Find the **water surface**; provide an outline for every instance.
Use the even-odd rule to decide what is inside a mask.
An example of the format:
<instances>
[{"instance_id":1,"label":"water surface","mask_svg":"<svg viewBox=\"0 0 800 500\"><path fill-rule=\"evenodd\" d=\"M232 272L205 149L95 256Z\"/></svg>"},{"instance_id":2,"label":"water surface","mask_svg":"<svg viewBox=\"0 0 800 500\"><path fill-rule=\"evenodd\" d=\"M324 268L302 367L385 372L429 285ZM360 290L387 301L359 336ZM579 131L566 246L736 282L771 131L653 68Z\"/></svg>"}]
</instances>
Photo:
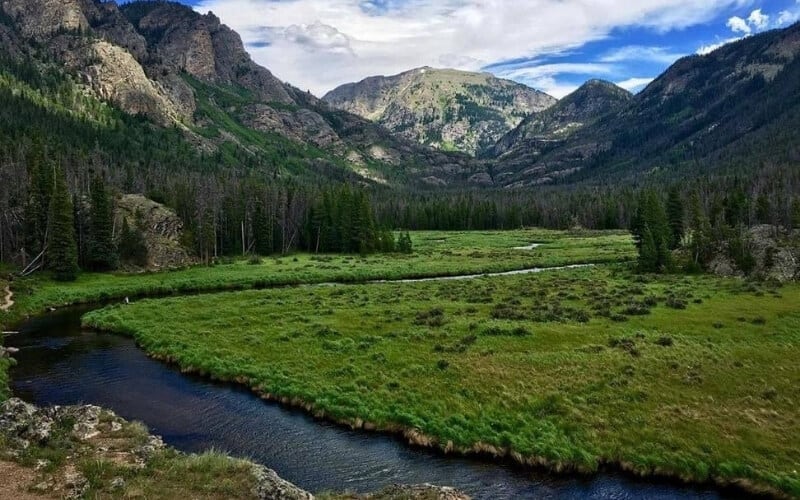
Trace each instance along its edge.
<instances>
[{"instance_id":1,"label":"water surface","mask_svg":"<svg viewBox=\"0 0 800 500\"><path fill-rule=\"evenodd\" d=\"M20 333L7 338L5 344L20 348L16 357L20 363L12 370L12 388L17 396L39 405L91 403L110 408L125 418L144 422L170 445L187 452L198 452L213 448L251 459L277 471L280 476L312 492L350 490L360 492L374 491L394 483L429 483L459 487L478 499L555 498L635 499L720 498L720 493L710 489L699 489L663 482L649 482L606 473L590 478L563 477L485 461L443 456L431 451L412 448L389 436L347 429L314 419L301 412L263 401L242 389L182 374L167 365L147 358L130 338L80 330L80 316L86 309L70 309L33 319L20 328Z\"/></svg>"}]
</instances>

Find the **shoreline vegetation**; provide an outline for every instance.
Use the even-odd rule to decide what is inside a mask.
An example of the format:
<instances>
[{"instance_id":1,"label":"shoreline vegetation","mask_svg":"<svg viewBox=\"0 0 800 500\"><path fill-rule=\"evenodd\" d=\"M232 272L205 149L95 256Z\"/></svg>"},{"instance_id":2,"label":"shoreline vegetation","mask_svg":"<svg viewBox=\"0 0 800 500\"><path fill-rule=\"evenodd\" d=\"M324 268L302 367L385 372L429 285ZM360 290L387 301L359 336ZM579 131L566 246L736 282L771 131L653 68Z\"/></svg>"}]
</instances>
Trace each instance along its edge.
<instances>
[{"instance_id":1,"label":"shoreline vegetation","mask_svg":"<svg viewBox=\"0 0 800 500\"><path fill-rule=\"evenodd\" d=\"M452 283L366 285L313 291L305 289L253 291L139 302L129 307L112 306L84 316L86 326L132 336L150 356L176 365L184 371L247 386L262 398L305 409L309 414L358 429L396 433L412 444L451 453L499 458L558 472L592 473L607 467L640 476L678 479L684 482L732 487L749 493L785 497L800 494L800 482L790 468L798 457L784 437L797 434L791 411L791 376L767 382L763 366L782 372L788 370L800 317L790 304L800 298L797 286L754 291L738 281L705 277L648 277L650 283L630 286L624 269L583 270L465 282L456 291L445 291ZM476 315L499 310L476 301L460 302L472 287L513 290L518 297L522 289L568 290L567 296L591 283L616 281L630 294L632 286L643 288L632 303L649 304L648 311L630 309L626 320L592 316L587 322L574 310L562 318L535 318L533 328L518 331L519 320L492 318L473 327ZM388 318L389 332L379 330L380 319L368 324L352 315L380 318L386 303L409 303L408 289L422 301L404 310L412 325L405 335L399 320ZM456 302L455 308L431 313L426 298L451 293L443 302ZM310 303L319 311L298 327L295 305ZM766 317L742 317L743 304L755 305ZM676 314L698 333L671 326ZM355 309L343 312L337 297L353 302ZM232 335L234 315L247 328ZM270 308L275 306L293 327L287 327ZM260 330L259 316L272 330ZM710 331L728 338L710 340ZM613 325L622 325L617 334L608 332ZM374 297L365 298L366 289L376 290ZM411 344L420 356L409 354ZM355 331L373 331L365 337Z\"/></svg>"},{"instance_id":2,"label":"shoreline vegetation","mask_svg":"<svg viewBox=\"0 0 800 500\"><path fill-rule=\"evenodd\" d=\"M800 319L790 304L800 300L798 286L761 285L707 276L634 276L622 265L456 282L357 284L367 281L506 271L524 268L628 261L636 254L629 236L621 233L572 233L535 230L503 232L414 232L415 256L380 257L288 256L251 265L245 262L143 275L85 275L73 284L52 285L41 279L15 281L15 318L56 307L145 295L186 294L200 291L251 290L137 301L129 306L110 306L84 315L86 326L132 336L150 357L177 365L181 370L247 386L264 399L302 408L315 416L357 429L398 434L411 444L453 453L505 460L558 472L592 473L601 470L617 470L634 475L716 485L749 493L781 497L800 496L800 481L795 472L772 470L762 451L778 452L787 468L800 461L784 437L798 434L792 410L792 358ZM307 361L285 356L292 350L314 358L322 369L306 377ZM275 288L338 281L351 286ZM422 358L398 358L411 344ZM768 366L785 374L773 382L763 370ZM743 313L757 301L762 315L750 317ZM266 345L276 347L277 360L261 355ZM721 432L737 437L734 443L717 442ZM260 366L278 361L273 373L259 372ZM391 401L392 407L382 409L375 398ZM640 429L650 421L667 427ZM307 308L314 306L306 319L297 307ZM758 453L754 464L739 459ZM430 393L414 391L415 380ZM465 375L474 385L457 384ZM446 394L438 403L430 394ZM535 241L543 246L521 250ZM605 450L596 443L612 441ZM686 328L675 324L677 314ZM498 397L486 403L489 392Z\"/></svg>"},{"instance_id":3,"label":"shoreline vegetation","mask_svg":"<svg viewBox=\"0 0 800 500\"><path fill-rule=\"evenodd\" d=\"M299 253L258 259L226 259L213 266L194 266L183 269L140 273L83 273L73 282L55 282L43 277L18 280L13 283L17 305L5 316L4 324L12 324L28 316L56 308L137 298L177 296L203 292L217 292L286 287L327 283L365 283L382 280L418 279L476 274L500 273L540 267L545 268L584 264L600 264L632 260L637 255L629 233L618 231L560 231L535 229L504 231L419 231L414 233L414 254L371 255L367 256ZM541 242L541 246L530 250L514 248L532 241Z\"/></svg>"}]
</instances>

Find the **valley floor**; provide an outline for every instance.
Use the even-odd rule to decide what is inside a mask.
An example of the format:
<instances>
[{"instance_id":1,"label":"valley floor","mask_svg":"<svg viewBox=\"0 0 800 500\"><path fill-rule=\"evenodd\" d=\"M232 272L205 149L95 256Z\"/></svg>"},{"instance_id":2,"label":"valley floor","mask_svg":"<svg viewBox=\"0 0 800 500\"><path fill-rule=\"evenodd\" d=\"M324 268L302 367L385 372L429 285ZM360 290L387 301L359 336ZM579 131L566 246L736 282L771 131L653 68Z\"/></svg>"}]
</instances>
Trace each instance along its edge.
<instances>
[{"instance_id":1,"label":"valley floor","mask_svg":"<svg viewBox=\"0 0 800 500\"><path fill-rule=\"evenodd\" d=\"M797 409L800 348L800 286L756 283L702 276L638 276L624 264L613 264L527 275L414 283L378 283L254 290L136 301L95 311L84 316L86 326L131 335L151 355L180 365L182 369L247 385L263 397L304 407L313 413L358 428L402 433L410 442L453 452L503 456L529 465L590 472L607 465L636 473L739 485L751 491L800 496L800 448L793 436L800 435L800 416ZM630 259L634 253L629 237L617 234L576 235L535 231L500 233L415 233L416 255L409 257L290 257L251 266L245 263L141 276L89 275L65 287L38 281L21 283L16 296L22 311L38 311L50 305L146 294L342 281L347 282L493 271ZM545 244L532 250L514 249L535 242Z\"/></svg>"}]
</instances>

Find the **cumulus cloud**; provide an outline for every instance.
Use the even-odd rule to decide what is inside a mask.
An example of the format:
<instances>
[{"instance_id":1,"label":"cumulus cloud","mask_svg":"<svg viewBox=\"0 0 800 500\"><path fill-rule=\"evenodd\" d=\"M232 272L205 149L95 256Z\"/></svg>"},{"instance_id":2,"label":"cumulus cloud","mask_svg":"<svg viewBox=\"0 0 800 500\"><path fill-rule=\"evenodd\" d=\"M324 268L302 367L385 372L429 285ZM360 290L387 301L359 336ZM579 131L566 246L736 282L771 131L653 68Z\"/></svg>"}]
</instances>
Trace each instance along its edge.
<instances>
[{"instance_id":1,"label":"cumulus cloud","mask_svg":"<svg viewBox=\"0 0 800 500\"><path fill-rule=\"evenodd\" d=\"M775 23L776 27L782 27L787 26L796 22L800 19L800 0L797 0L795 6L792 7L779 12L777 19Z\"/></svg>"},{"instance_id":2,"label":"cumulus cloud","mask_svg":"<svg viewBox=\"0 0 800 500\"><path fill-rule=\"evenodd\" d=\"M738 41L742 39L742 37L734 37L732 38L727 38L715 43L707 44L700 46L696 52L698 55L707 55L723 46L733 42Z\"/></svg>"},{"instance_id":3,"label":"cumulus cloud","mask_svg":"<svg viewBox=\"0 0 800 500\"><path fill-rule=\"evenodd\" d=\"M738 16L734 16L729 18L726 24L734 33L739 33L750 34L752 31L752 29L748 23L748 21Z\"/></svg>"},{"instance_id":4,"label":"cumulus cloud","mask_svg":"<svg viewBox=\"0 0 800 500\"><path fill-rule=\"evenodd\" d=\"M376 74L394 74L414 67L447 65L466 70L478 70L493 62L535 57L576 48L608 37L616 29L643 28L662 33L710 21L723 9L744 4L749 0L650 0L644 3L618 0L539 0L533 1L499 0L200 0L194 8L202 12L211 10L230 26L240 32L256 60L287 81L320 94L340 84ZM536 79L546 82L551 74L523 76L527 84ZM264 33L269 33L268 44L264 39Z\"/></svg>"},{"instance_id":5,"label":"cumulus cloud","mask_svg":"<svg viewBox=\"0 0 800 500\"><path fill-rule=\"evenodd\" d=\"M308 50L317 51L317 50L342 53L352 53L349 37L332 26L326 25L318 21L312 24L294 25L288 26L282 33L286 40L304 48Z\"/></svg>"},{"instance_id":6,"label":"cumulus cloud","mask_svg":"<svg viewBox=\"0 0 800 500\"><path fill-rule=\"evenodd\" d=\"M759 8L752 11L746 19L738 16L734 16L729 18L726 25L732 32L738 35L733 37L722 39L715 42L702 45L697 49L696 53L700 55L705 55L710 53L727 44L740 40L748 36L771 29L784 27L800 19L800 0L796 0L796 7L781 11L778 15L776 21L771 21L772 17Z\"/></svg>"},{"instance_id":7,"label":"cumulus cloud","mask_svg":"<svg viewBox=\"0 0 800 500\"><path fill-rule=\"evenodd\" d=\"M764 14L761 9L757 9L752 11L750 15L747 20L749 25L750 25L756 30L760 31L769 28L769 16Z\"/></svg>"}]
</instances>

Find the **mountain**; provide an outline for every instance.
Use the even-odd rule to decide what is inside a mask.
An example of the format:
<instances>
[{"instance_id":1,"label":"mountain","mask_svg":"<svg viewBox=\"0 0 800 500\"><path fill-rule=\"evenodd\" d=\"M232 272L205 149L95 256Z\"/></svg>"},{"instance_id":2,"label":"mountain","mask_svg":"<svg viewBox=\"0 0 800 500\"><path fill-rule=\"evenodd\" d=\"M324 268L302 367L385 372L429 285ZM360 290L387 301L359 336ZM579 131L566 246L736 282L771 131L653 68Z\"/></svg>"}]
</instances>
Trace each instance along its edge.
<instances>
[{"instance_id":1,"label":"mountain","mask_svg":"<svg viewBox=\"0 0 800 500\"><path fill-rule=\"evenodd\" d=\"M642 180L644 175L665 178L706 174L722 168L747 174L763 164L795 164L800 158L797 139L800 120L800 24L788 28L761 33L724 46L709 54L689 56L678 61L626 104L609 110L563 139L545 144L520 141L513 133L500 141L494 149L493 179L496 184L519 187L547 183L598 182Z\"/></svg>"},{"instance_id":2,"label":"mountain","mask_svg":"<svg viewBox=\"0 0 800 500\"><path fill-rule=\"evenodd\" d=\"M543 150L549 148L554 144L566 143L574 133L605 115L623 109L631 102L633 94L609 82L598 80L590 80L548 109L531 115L501 139L487 153L501 158L506 165L518 164L523 165L534 160Z\"/></svg>"},{"instance_id":3,"label":"mountain","mask_svg":"<svg viewBox=\"0 0 800 500\"><path fill-rule=\"evenodd\" d=\"M463 155L444 154L399 138L372 122L333 108L322 101L283 82L250 59L238 34L220 22L212 13L202 15L182 4L164 1L139 1L122 5L94 0L0 0L0 43L7 61L23 61L39 68L56 66L58 70L96 99L106 102L130 115L143 116L162 127L177 128L196 149L225 156L250 154L258 161L270 163L275 177L303 176L319 180L320 171L337 178L354 174L367 182L388 184L466 182L472 177L483 179L481 166Z\"/></svg>"},{"instance_id":4,"label":"mountain","mask_svg":"<svg viewBox=\"0 0 800 500\"><path fill-rule=\"evenodd\" d=\"M497 78L490 74L424 67L388 77L380 76L368 78L360 82L343 85L325 95L323 99L338 108L377 122L405 138L443 150L455 150L474 155L489 147L531 113L539 112L553 105L557 99L521 84Z\"/></svg>"}]
</instances>

